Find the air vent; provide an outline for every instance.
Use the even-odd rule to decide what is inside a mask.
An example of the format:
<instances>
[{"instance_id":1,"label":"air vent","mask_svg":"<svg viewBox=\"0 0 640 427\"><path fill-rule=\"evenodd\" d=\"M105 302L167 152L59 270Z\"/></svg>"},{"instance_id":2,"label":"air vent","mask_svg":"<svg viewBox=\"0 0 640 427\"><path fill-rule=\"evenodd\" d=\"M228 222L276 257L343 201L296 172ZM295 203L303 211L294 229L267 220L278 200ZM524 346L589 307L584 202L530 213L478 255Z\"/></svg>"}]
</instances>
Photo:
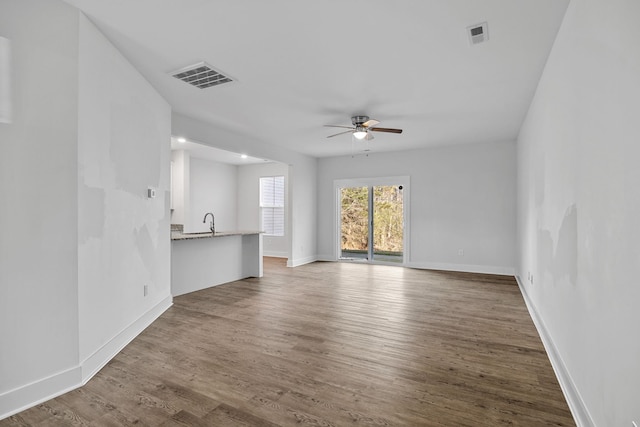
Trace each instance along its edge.
<instances>
[{"instance_id":1,"label":"air vent","mask_svg":"<svg viewBox=\"0 0 640 427\"><path fill-rule=\"evenodd\" d=\"M468 27L467 28L470 44L474 45L485 42L489 39L488 27L486 22L479 24Z\"/></svg>"},{"instance_id":2,"label":"air vent","mask_svg":"<svg viewBox=\"0 0 640 427\"><path fill-rule=\"evenodd\" d=\"M201 89L202 89L226 83L232 82L233 79L212 68L207 63L202 62L170 73L172 76Z\"/></svg>"}]
</instances>

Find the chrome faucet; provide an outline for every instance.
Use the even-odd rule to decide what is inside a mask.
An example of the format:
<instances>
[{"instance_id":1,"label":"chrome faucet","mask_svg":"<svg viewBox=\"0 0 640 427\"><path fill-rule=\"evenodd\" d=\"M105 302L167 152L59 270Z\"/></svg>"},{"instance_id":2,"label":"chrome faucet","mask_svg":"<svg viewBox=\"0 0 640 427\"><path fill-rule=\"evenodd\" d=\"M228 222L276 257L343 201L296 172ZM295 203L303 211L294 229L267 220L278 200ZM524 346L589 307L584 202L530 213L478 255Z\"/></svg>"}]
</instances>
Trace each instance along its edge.
<instances>
[{"instance_id":1,"label":"chrome faucet","mask_svg":"<svg viewBox=\"0 0 640 427\"><path fill-rule=\"evenodd\" d=\"M205 214L203 221L203 223L206 223L206 220L209 215L211 215L210 228L211 232L215 235L214 216L211 212L209 212Z\"/></svg>"}]
</instances>

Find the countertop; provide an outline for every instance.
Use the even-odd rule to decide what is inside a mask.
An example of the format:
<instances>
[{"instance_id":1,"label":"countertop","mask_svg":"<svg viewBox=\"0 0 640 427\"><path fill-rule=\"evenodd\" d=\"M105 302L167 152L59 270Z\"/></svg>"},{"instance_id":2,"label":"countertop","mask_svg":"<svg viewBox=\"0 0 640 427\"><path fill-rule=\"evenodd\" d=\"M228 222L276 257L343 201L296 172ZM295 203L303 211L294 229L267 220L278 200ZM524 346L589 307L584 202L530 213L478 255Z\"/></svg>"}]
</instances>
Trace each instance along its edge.
<instances>
[{"instance_id":1,"label":"countertop","mask_svg":"<svg viewBox=\"0 0 640 427\"><path fill-rule=\"evenodd\" d=\"M187 240L209 238L216 237L221 237L241 235L251 235L264 233L261 231L252 231L248 230L236 231L224 231L220 232L216 231L214 235L210 232L194 233L184 233L180 231L172 230L171 233L171 240Z\"/></svg>"}]
</instances>

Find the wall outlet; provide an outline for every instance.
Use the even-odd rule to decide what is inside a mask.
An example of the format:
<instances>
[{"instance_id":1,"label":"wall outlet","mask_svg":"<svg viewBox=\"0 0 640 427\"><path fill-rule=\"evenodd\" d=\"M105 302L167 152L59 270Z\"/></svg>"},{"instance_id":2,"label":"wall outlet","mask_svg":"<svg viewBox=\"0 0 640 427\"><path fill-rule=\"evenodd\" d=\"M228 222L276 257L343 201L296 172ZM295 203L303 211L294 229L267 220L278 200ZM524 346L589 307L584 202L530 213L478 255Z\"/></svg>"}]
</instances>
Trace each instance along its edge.
<instances>
[{"instance_id":1,"label":"wall outlet","mask_svg":"<svg viewBox=\"0 0 640 427\"><path fill-rule=\"evenodd\" d=\"M458 255L461 256L465 255L464 254L464 250L463 249L459 249L458 251Z\"/></svg>"},{"instance_id":2,"label":"wall outlet","mask_svg":"<svg viewBox=\"0 0 640 427\"><path fill-rule=\"evenodd\" d=\"M155 198L156 196L156 189L151 187L148 187L147 192L147 197L150 198Z\"/></svg>"},{"instance_id":3,"label":"wall outlet","mask_svg":"<svg viewBox=\"0 0 640 427\"><path fill-rule=\"evenodd\" d=\"M144 285L143 291L145 298L148 294L148 285Z\"/></svg>"}]
</instances>

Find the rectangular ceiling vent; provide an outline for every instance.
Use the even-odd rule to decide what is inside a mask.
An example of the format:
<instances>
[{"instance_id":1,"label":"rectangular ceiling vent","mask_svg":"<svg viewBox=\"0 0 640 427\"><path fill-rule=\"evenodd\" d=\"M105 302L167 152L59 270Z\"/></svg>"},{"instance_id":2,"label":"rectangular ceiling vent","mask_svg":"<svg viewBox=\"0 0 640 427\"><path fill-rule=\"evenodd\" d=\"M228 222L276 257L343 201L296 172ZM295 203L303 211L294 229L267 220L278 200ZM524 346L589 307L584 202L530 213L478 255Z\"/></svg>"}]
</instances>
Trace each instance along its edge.
<instances>
[{"instance_id":1,"label":"rectangular ceiling vent","mask_svg":"<svg viewBox=\"0 0 640 427\"><path fill-rule=\"evenodd\" d=\"M198 88L203 89L234 81L233 79L214 69L204 62L202 62L173 72L172 71L171 75L176 78L192 85Z\"/></svg>"},{"instance_id":2,"label":"rectangular ceiling vent","mask_svg":"<svg viewBox=\"0 0 640 427\"><path fill-rule=\"evenodd\" d=\"M482 43L488 40L489 36L487 22L483 22L483 23L467 27L469 38L470 44L474 45Z\"/></svg>"}]
</instances>

